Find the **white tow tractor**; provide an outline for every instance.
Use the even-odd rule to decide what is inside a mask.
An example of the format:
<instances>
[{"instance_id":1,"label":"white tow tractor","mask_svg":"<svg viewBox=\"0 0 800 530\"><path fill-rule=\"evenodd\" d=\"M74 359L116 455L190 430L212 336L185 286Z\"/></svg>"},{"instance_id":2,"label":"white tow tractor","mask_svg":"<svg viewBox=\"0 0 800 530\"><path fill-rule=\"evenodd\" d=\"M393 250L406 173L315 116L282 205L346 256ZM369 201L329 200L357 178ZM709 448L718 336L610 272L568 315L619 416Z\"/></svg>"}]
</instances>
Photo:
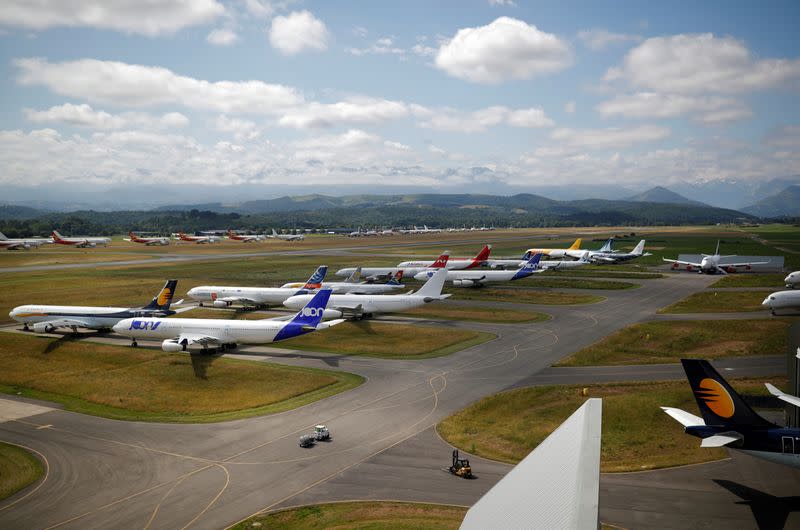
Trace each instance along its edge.
<instances>
[{"instance_id":1,"label":"white tow tractor","mask_svg":"<svg viewBox=\"0 0 800 530\"><path fill-rule=\"evenodd\" d=\"M312 435L316 441L331 441L331 436L329 431L325 425L320 424L315 426L314 434Z\"/></svg>"}]
</instances>

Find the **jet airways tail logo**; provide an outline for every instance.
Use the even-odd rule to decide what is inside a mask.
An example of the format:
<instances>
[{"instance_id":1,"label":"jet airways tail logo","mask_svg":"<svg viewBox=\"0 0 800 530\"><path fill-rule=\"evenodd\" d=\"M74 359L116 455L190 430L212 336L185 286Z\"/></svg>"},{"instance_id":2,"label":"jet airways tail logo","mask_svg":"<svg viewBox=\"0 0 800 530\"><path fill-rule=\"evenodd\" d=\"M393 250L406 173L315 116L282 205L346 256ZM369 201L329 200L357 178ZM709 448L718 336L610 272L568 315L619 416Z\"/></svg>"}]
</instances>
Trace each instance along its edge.
<instances>
[{"instance_id":1,"label":"jet airways tail logo","mask_svg":"<svg viewBox=\"0 0 800 530\"><path fill-rule=\"evenodd\" d=\"M716 415L725 418L729 418L733 416L735 411L735 405L730 395L727 391L718 381L708 378L704 378L699 383L698 388L695 392L698 398L702 400Z\"/></svg>"},{"instance_id":2,"label":"jet airways tail logo","mask_svg":"<svg viewBox=\"0 0 800 530\"><path fill-rule=\"evenodd\" d=\"M171 288L164 288L159 294L157 298L157 305L164 305L173 298L173 294Z\"/></svg>"},{"instance_id":3,"label":"jet airways tail logo","mask_svg":"<svg viewBox=\"0 0 800 530\"><path fill-rule=\"evenodd\" d=\"M161 322L159 321L147 321L133 320L130 325L129 330L156 330L160 326Z\"/></svg>"}]
</instances>

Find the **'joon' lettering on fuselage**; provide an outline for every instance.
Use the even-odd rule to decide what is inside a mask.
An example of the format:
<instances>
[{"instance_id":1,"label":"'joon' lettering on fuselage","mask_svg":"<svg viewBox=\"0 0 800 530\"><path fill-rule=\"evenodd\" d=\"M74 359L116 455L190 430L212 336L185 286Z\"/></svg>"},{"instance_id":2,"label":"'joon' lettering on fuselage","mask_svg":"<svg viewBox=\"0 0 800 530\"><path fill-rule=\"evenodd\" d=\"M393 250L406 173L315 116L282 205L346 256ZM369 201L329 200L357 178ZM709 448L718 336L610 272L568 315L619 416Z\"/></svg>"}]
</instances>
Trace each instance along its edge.
<instances>
[{"instance_id":1,"label":"'joon' lettering on fuselage","mask_svg":"<svg viewBox=\"0 0 800 530\"><path fill-rule=\"evenodd\" d=\"M147 321L133 320L130 325L129 330L137 329L138 330L156 330L162 322L158 321Z\"/></svg>"}]
</instances>

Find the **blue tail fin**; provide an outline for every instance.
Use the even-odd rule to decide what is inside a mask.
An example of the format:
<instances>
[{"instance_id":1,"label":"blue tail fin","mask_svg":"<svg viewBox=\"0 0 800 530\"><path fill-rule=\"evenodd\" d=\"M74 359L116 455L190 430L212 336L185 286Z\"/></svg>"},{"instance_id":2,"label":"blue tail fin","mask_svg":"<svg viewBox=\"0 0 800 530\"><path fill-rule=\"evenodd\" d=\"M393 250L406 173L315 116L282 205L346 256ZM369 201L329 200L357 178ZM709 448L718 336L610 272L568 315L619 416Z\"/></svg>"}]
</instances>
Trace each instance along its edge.
<instances>
[{"instance_id":1,"label":"blue tail fin","mask_svg":"<svg viewBox=\"0 0 800 530\"><path fill-rule=\"evenodd\" d=\"M539 268L539 263L541 259L542 255L541 253L536 253L523 265L511 279L514 280L526 277L530 275Z\"/></svg>"},{"instance_id":2,"label":"blue tail fin","mask_svg":"<svg viewBox=\"0 0 800 530\"><path fill-rule=\"evenodd\" d=\"M177 284L177 280L168 280L164 286L148 305L144 306L143 309L158 310L168 310L173 298Z\"/></svg>"},{"instance_id":3,"label":"blue tail fin","mask_svg":"<svg viewBox=\"0 0 800 530\"><path fill-rule=\"evenodd\" d=\"M276 335L273 339L274 342L291 338L314 331L323 318L327 304L332 293L332 289L322 289L315 294L309 301Z\"/></svg>"},{"instance_id":4,"label":"blue tail fin","mask_svg":"<svg viewBox=\"0 0 800 530\"><path fill-rule=\"evenodd\" d=\"M306 289L319 289L326 275L328 267L324 265L318 267L305 284L303 288Z\"/></svg>"},{"instance_id":5,"label":"blue tail fin","mask_svg":"<svg viewBox=\"0 0 800 530\"><path fill-rule=\"evenodd\" d=\"M395 274L387 283L387 285L402 285L403 271L404 273L403 269L399 269Z\"/></svg>"}]
</instances>

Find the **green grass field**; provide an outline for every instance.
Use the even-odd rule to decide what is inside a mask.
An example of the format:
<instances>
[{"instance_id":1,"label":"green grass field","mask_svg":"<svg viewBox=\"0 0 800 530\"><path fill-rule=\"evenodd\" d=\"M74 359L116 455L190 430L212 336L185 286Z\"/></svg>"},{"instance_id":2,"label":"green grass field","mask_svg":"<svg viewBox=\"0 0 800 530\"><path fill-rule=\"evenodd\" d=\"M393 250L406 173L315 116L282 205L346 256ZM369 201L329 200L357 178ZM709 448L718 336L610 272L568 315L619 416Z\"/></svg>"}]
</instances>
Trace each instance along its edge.
<instances>
[{"instance_id":1,"label":"green grass field","mask_svg":"<svg viewBox=\"0 0 800 530\"><path fill-rule=\"evenodd\" d=\"M684 434L683 427L665 414L659 407L670 405L699 415L692 392L685 381L599 385L590 386L588 396L603 398L601 470L605 472L636 471L710 461L726 457L725 449L701 449L699 439ZM513 464L520 461L584 402L580 386L548 386L517 389L485 398L442 421L437 428L441 436L450 443L472 454ZM762 381L757 380L731 380L732 386L743 394L767 395ZM772 382L780 386L785 384L785 379L773 378Z\"/></svg>"},{"instance_id":2,"label":"green grass field","mask_svg":"<svg viewBox=\"0 0 800 530\"><path fill-rule=\"evenodd\" d=\"M590 279L542 277L537 276L532 280L536 287L547 288L595 289L602 290L621 290L641 287L641 285L629 282Z\"/></svg>"},{"instance_id":3,"label":"green grass field","mask_svg":"<svg viewBox=\"0 0 800 530\"><path fill-rule=\"evenodd\" d=\"M749 273L745 274L731 274L724 276L709 286L709 288L723 288L772 287L781 288L785 285L783 280L787 275L783 273Z\"/></svg>"},{"instance_id":4,"label":"green grass field","mask_svg":"<svg viewBox=\"0 0 800 530\"><path fill-rule=\"evenodd\" d=\"M44 468L41 462L30 452L20 447L11 444L0 442L0 501L10 496L37 481L44 474Z\"/></svg>"},{"instance_id":5,"label":"green grass field","mask_svg":"<svg viewBox=\"0 0 800 530\"><path fill-rule=\"evenodd\" d=\"M428 305L398 314L396 315L437 320L459 320L495 323L528 323L549 320L550 316L540 312L491 308L463 305L454 305L446 302Z\"/></svg>"},{"instance_id":6,"label":"green grass field","mask_svg":"<svg viewBox=\"0 0 800 530\"><path fill-rule=\"evenodd\" d=\"M71 339L70 335L60 339L52 339L26 335L7 333L0 344L0 391L61 403L69 410L117 419L130 420L180 422L200 422L221 421L288 410L355 387L363 382L363 378L352 374L186 354L171 354L156 350L105 345Z\"/></svg>"},{"instance_id":7,"label":"green grass field","mask_svg":"<svg viewBox=\"0 0 800 530\"><path fill-rule=\"evenodd\" d=\"M656 321L632 325L611 335L563 360L556 366L581 366L677 363L682 358L696 358L713 359L723 357L782 354L788 349L788 322L780 320L736 320L732 321Z\"/></svg>"},{"instance_id":8,"label":"green grass field","mask_svg":"<svg viewBox=\"0 0 800 530\"><path fill-rule=\"evenodd\" d=\"M571 305L596 303L602 301L605 297L590 294L556 291L544 291L527 288L505 287L487 287L478 289L446 288L445 292L454 293L454 300L472 300L552 305Z\"/></svg>"},{"instance_id":9,"label":"green grass field","mask_svg":"<svg viewBox=\"0 0 800 530\"><path fill-rule=\"evenodd\" d=\"M671 305L659 310L659 313L673 313L677 314L688 313L720 313L760 311L764 309L761 304L768 293L761 291L721 291L714 290L695 293Z\"/></svg>"},{"instance_id":10,"label":"green grass field","mask_svg":"<svg viewBox=\"0 0 800 530\"><path fill-rule=\"evenodd\" d=\"M649 272L638 272L634 270L609 270L604 268L600 268L590 267L592 268L571 269L546 271L536 278L546 279L551 277L556 278L560 276L564 276L586 278L634 279L635 280L646 280L663 278L664 274ZM645 271L648 269L637 269L641 271Z\"/></svg>"},{"instance_id":11,"label":"green grass field","mask_svg":"<svg viewBox=\"0 0 800 530\"><path fill-rule=\"evenodd\" d=\"M421 359L446 355L497 338L493 334L463 329L427 326L383 323L369 320L345 322L323 332L308 334L276 344L275 347L334 353L349 355L360 355L393 359ZM408 340L413 336L414 340Z\"/></svg>"},{"instance_id":12,"label":"green grass field","mask_svg":"<svg viewBox=\"0 0 800 530\"><path fill-rule=\"evenodd\" d=\"M349 529L380 530L386 529L415 530L441 530L458 529L468 509L454 506L393 502L347 502L307 506L279 511L251 518L232 527L232 530L279 529L290 530Z\"/></svg>"}]
</instances>

